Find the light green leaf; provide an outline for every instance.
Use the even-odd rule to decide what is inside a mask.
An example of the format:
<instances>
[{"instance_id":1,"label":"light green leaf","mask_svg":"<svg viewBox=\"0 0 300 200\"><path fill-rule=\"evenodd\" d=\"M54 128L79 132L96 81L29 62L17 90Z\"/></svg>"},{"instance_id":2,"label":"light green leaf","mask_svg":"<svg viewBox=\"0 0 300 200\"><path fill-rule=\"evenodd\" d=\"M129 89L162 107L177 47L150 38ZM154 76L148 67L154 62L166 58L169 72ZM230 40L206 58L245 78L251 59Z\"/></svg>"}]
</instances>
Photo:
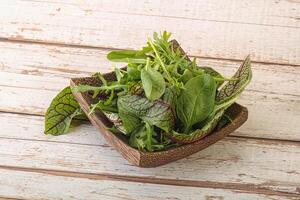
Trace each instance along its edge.
<instances>
[{"instance_id":1,"label":"light green leaf","mask_svg":"<svg viewBox=\"0 0 300 200\"><path fill-rule=\"evenodd\" d=\"M247 56L247 57L232 78L236 78L236 80L228 81L221 89L218 93L216 99L218 105L225 103L238 96L250 82L252 77L251 65L250 56Z\"/></svg>"},{"instance_id":2,"label":"light green leaf","mask_svg":"<svg viewBox=\"0 0 300 200\"><path fill-rule=\"evenodd\" d=\"M141 51L131 50L120 50L118 51L111 51L107 56L108 60L116 62L120 62L135 63L146 63L146 56L143 54L141 54Z\"/></svg>"},{"instance_id":3,"label":"light green leaf","mask_svg":"<svg viewBox=\"0 0 300 200\"><path fill-rule=\"evenodd\" d=\"M135 67L128 65L127 70L128 76L129 76L131 80L140 80L141 78L141 71L136 68L138 67Z\"/></svg>"},{"instance_id":4,"label":"light green leaf","mask_svg":"<svg viewBox=\"0 0 300 200\"><path fill-rule=\"evenodd\" d=\"M71 91L70 87L67 87L61 91L52 101L46 113L45 120L45 134L58 135L60 135L66 133L69 127L72 120L75 116L80 115L83 113L78 103L75 99Z\"/></svg>"},{"instance_id":5,"label":"light green leaf","mask_svg":"<svg viewBox=\"0 0 300 200\"><path fill-rule=\"evenodd\" d=\"M165 89L165 82L163 77L162 74L157 71L149 66L148 68L147 66L141 70L141 77L143 88L145 92L146 97L151 100L155 100L160 98L164 93Z\"/></svg>"}]
</instances>

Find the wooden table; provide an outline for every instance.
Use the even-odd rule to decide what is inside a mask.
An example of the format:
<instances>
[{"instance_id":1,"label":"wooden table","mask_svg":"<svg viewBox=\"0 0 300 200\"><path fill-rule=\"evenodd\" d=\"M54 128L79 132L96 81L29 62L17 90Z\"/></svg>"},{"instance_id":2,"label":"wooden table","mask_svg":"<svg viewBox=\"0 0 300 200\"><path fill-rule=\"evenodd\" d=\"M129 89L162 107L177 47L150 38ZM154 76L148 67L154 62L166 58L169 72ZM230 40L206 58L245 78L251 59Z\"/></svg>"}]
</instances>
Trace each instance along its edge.
<instances>
[{"instance_id":1,"label":"wooden table","mask_svg":"<svg viewBox=\"0 0 300 200\"><path fill-rule=\"evenodd\" d=\"M300 0L219 0L141 1L125 0L119 1L101 0L1 0L0 5L0 192L0 199L155 199L204 199L208 200L257 199L300 199ZM152 31L169 30L191 56L197 56L199 64L212 66L229 76L233 73L246 55L250 52L253 62L254 79L238 101L249 108L250 116L246 124L228 137L214 145L192 156L164 166L146 169L135 167L127 163L113 148L108 145L97 131L88 123L74 129L72 133L57 137L43 135L45 111L51 100L59 90L68 85L71 77L87 76L97 71L108 72L113 65L106 60L106 54L112 49L136 49L142 46Z\"/></svg>"}]
</instances>

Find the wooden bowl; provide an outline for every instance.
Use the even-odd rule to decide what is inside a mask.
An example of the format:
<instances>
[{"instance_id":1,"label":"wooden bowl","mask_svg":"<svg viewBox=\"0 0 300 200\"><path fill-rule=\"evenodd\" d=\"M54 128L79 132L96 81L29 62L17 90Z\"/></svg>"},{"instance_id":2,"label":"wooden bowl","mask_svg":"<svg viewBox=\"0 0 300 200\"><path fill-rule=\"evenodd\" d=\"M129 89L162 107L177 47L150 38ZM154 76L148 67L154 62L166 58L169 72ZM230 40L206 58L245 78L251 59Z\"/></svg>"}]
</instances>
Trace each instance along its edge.
<instances>
[{"instance_id":1,"label":"wooden bowl","mask_svg":"<svg viewBox=\"0 0 300 200\"><path fill-rule=\"evenodd\" d=\"M227 109L226 114L230 116L233 121L221 129L217 131L211 133L205 137L195 142L177 147L172 148L167 150L155 152L143 152L129 146L128 140L124 135L112 133L112 132L106 128L112 126L112 122L109 121L102 112L98 110L94 113L87 115L92 124L95 126L104 137L110 145L111 145L126 159L132 164L141 167L155 167L161 165L186 157L203 149L213 144L237 129L239 127L246 121L248 116L248 112L246 108L236 103ZM77 100L86 114L88 114L90 105L96 103L98 100L93 99L91 94L87 93L74 93L74 95ZM90 85L97 86L101 85L101 81L97 78L93 77L86 77L84 78L77 78L71 79L71 86L74 86L82 84L86 84ZM105 78L109 80L113 80L116 78L114 72L110 72L112 73L105 74Z\"/></svg>"}]
</instances>

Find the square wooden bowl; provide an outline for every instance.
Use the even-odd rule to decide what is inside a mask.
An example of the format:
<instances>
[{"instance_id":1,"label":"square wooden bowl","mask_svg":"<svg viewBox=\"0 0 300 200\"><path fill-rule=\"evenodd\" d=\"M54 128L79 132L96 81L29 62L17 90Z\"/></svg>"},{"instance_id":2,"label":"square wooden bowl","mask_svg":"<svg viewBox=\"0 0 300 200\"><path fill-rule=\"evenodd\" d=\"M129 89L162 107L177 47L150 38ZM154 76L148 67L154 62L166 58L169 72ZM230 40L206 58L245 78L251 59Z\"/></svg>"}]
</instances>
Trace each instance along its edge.
<instances>
[{"instance_id":1,"label":"square wooden bowl","mask_svg":"<svg viewBox=\"0 0 300 200\"><path fill-rule=\"evenodd\" d=\"M212 133L201 139L195 142L166 150L155 152L143 152L129 146L127 138L122 134L115 134L106 128L112 126L112 122L110 122L102 112L98 110L94 113L88 115L90 105L95 103L98 101L92 98L92 95L87 92L83 93L74 93L74 95L91 122L99 131L104 137L110 145L111 145L126 159L132 164L141 167L155 167L161 165L186 157L203 149L211 145L220 140L238 128L247 120L248 112L246 108L236 103L227 109L226 114L230 116L233 121L221 129ZM94 86L98 86L101 85L101 81L97 78L93 77L85 77L83 78L77 78L71 79L71 86L86 84ZM114 71L103 76L108 80L115 80L115 76Z\"/></svg>"},{"instance_id":2,"label":"square wooden bowl","mask_svg":"<svg viewBox=\"0 0 300 200\"><path fill-rule=\"evenodd\" d=\"M92 95L88 93L74 93L74 95L91 122L99 131L104 137L110 145L111 145L126 159L132 164L141 167L155 167L161 165L186 157L203 149L215 143L234 131L246 121L248 117L248 109L236 103L231 106L226 110L226 114L232 119L232 123L228 124L218 131L214 131L205 137L199 140L189 144L182 145L178 147L171 148L167 150L155 152L143 152L129 146L127 138L122 134L115 134L106 128L113 125L99 109L94 113L88 115L90 105L98 102L97 100L92 98ZM73 86L85 84L93 86L98 86L102 84L98 78L92 77L85 77L83 78L77 78L71 79L70 85ZM175 39L171 41L173 49L179 49L182 55L186 54ZM105 79L110 80L116 80L115 72L111 72L104 75ZM187 56L186 59L190 60Z\"/></svg>"}]
</instances>

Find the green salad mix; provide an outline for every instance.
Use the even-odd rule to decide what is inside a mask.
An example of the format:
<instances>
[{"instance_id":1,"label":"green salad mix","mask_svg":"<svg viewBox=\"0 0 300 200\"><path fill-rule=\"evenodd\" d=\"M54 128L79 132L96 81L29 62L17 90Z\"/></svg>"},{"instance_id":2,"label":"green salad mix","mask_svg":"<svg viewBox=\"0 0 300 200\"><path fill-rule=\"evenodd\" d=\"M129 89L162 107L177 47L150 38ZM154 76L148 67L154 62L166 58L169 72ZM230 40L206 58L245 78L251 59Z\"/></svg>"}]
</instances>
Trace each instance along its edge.
<instances>
[{"instance_id":1,"label":"green salad mix","mask_svg":"<svg viewBox=\"0 0 300 200\"><path fill-rule=\"evenodd\" d=\"M196 141L211 133L214 129L219 128L230 122L230 118L225 113L226 109L233 104L249 82L252 76L250 60L249 55L244 61L232 78L226 78L212 68L197 65L196 59L190 60L175 40L170 40L171 33L164 32L161 34L153 33L153 39L149 39L144 47L140 50L122 50L110 52L107 57L110 61L127 63L127 68L115 68L115 80L109 80L99 72L93 75L101 81L101 85L97 86L85 85L64 88L53 100L47 111L45 118L45 134L59 135L66 133L71 123L72 119L85 117L84 113L72 93L81 92L90 92L97 102L90 107L89 115L97 110L101 110L107 118L114 122L114 126L109 128L114 132L123 133L128 139L129 145L142 151L157 151ZM100 94L104 98L97 98Z\"/></svg>"}]
</instances>

